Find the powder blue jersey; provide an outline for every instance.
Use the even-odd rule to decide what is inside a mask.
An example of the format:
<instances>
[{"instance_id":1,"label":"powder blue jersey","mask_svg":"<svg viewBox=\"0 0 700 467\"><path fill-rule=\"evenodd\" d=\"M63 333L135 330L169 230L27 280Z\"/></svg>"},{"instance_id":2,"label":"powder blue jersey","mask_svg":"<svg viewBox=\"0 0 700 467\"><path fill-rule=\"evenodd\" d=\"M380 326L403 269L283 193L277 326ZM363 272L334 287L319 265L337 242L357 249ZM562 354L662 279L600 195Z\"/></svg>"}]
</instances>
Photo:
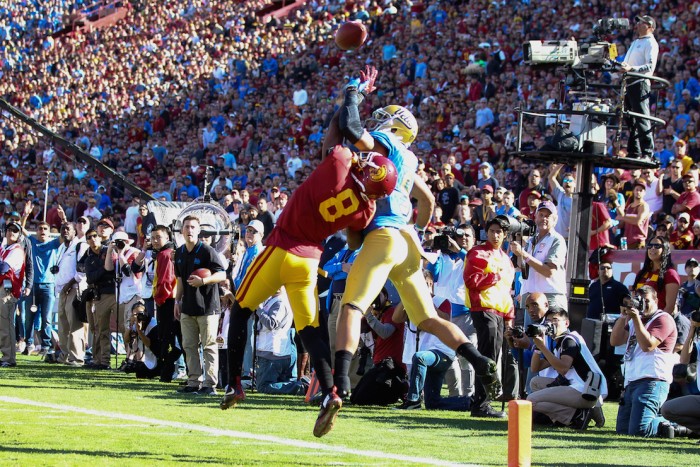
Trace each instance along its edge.
<instances>
[{"instance_id":1,"label":"powder blue jersey","mask_svg":"<svg viewBox=\"0 0 700 467\"><path fill-rule=\"evenodd\" d=\"M376 213L369 225L364 231L365 234L378 228L385 227L402 228L406 226L411 219L413 210L410 195L414 183L414 179L418 166L418 160L414 153L410 150L393 134L381 131L374 131L369 133L376 141L387 149L388 153L387 157L393 162L397 170L398 176L396 187L390 196L376 200Z\"/></svg>"}]
</instances>

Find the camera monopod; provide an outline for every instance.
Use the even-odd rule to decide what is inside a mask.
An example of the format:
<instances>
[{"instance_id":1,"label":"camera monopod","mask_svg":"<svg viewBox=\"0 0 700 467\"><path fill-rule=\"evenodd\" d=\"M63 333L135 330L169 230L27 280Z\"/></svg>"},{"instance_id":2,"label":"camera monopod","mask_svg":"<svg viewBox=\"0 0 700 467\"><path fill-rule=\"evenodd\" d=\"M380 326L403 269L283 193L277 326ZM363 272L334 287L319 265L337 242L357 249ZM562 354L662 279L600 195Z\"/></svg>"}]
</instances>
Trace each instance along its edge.
<instances>
[{"instance_id":1,"label":"camera monopod","mask_svg":"<svg viewBox=\"0 0 700 467\"><path fill-rule=\"evenodd\" d=\"M117 307L116 320L115 347L115 370L118 370L119 341L120 331L120 314L119 310L120 294L120 287L122 282L121 267L117 258L115 270L116 300ZM126 348L126 343L124 340L124 345Z\"/></svg>"}]
</instances>

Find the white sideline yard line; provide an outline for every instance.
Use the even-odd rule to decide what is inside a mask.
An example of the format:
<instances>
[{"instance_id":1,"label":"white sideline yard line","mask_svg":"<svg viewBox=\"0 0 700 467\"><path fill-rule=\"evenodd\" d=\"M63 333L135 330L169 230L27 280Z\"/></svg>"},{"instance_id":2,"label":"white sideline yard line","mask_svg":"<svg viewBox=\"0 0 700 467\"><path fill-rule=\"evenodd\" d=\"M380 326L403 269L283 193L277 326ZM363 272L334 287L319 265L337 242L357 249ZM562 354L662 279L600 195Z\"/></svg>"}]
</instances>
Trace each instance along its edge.
<instances>
[{"instance_id":1,"label":"white sideline yard line","mask_svg":"<svg viewBox=\"0 0 700 467\"><path fill-rule=\"evenodd\" d=\"M146 424L165 426L180 429L207 433L212 435L257 441L264 441L272 444L326 451L333 453L341 453L382 460L393 460L427 465L446 466L457 465L467 467L479 467L475 465L458 464L439 459L419 457L376 451L360 450L334 445L329 445L260 434L256 434L232 430L222 429L186 423L163 420L134 415L88 409L74 406L55 404L6 396L0 396L0 402L36 407L42 407L56 410L124 420L132 422L136 421Z\"/></svg>"}]
</instances>

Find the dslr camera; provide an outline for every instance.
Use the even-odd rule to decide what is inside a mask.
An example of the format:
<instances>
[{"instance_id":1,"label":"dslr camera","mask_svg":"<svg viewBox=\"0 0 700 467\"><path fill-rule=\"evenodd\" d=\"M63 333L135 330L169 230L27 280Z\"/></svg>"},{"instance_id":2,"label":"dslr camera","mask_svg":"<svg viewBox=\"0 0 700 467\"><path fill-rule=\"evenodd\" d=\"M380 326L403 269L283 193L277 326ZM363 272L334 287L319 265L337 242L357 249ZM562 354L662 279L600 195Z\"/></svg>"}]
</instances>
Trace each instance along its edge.
<instances>
[{"instance_id":1,"label":"dslr camera","mask_svg":"<svg viewBox=\"0 0 700 467\"><path fill-rule=\"evenodd\" d=\"M545 324L530 324L525 331L525 335L532 338L537 337L542 337L546 335L554 337L556 332L556 327L551 323L547 323Z\"/></svg>"},{"instance_id":2,"label":"dslr camera","mask_svg":"<svg viewBox=\"0 0 700 467\"><path fill-rule=\"evenodd\" d=\"M507 226L507 233L512 239L519 235L523 237L528 237L536 235L536 225L533 220L526 219L522 221L510 216L502 215L498 215L495 219L500 221L501 224Z\"/></svg>"},{"instance_id":3,"label":"dslr camera","mask_svg":"<svg viewBox=\"0 0 700 467\"><path fill-rule=\"evenodd\" d=\"M114 244L118 250L122 250L126 247L126 243L122 240L116 240L115 239Z\"/></svg>"},{"instance_id":4,"label":"dslr camera","mask_svg":"<svg viewBox=\"0 0 700 467\"><path fill-rule=\"evenodd\" d=\"M465 231L463 229L448 226L443 228L440 234L434 237L433 242L433 251L440 251L444 253L448 253L450 244L449 239L450 237L454 240L465 235Z\"/></svg>"},{"instance_id":5,"label":"dslr camera","mask_svg":"<svg viewBox=\"0 0 700 467\"><path fill-rule=\"evenodd\" d=\"M55 265L50 268L50 272L55 275L56 274L59 272L59 266Z\"/></svg>"},{"instance_id":6,"label":"dslr camera","mask_svg":"<svg viewBox=\"0 0 700 467\"><path fill-rule=\"evenodd\" d=\"M524 337L525 335L525 331L524 327L520 326L515 326L514 328L513 326L511 333L514 338L520 339Z\"/></svg>"},{"instance_id":7,"label":"dslr camera","mask_svg":"<svg viewBox=\"0 0 700 467\"><path fill-rule=\"evenodd\" d=\"M641 296L633 295L630 297L628 297L630 301L628 306L631 308L637 309L640 313L644 313L646 310L648 305L646 299Z\"/></svg>"}]
</instances>

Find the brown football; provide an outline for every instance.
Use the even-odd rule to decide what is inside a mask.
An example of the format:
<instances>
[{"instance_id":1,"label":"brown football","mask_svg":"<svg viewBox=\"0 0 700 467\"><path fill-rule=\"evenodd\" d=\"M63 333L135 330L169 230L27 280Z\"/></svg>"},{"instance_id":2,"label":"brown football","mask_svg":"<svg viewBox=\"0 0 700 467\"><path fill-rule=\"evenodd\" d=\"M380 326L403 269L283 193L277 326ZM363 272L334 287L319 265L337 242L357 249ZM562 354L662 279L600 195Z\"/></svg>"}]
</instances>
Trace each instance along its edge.
<instances>
[{"instance_id":1,"label":"brown football","mask_svg":"<svg viewBox=\"0 0 700 467\"><path fill-rule=\"evenodd\" d=\"M368 37L368 33L366 27L359 21L347 21L339 27L335 34L335 41L338 47L343 50L354 50L362 46Z\"/></svg>"}]
</instances>

